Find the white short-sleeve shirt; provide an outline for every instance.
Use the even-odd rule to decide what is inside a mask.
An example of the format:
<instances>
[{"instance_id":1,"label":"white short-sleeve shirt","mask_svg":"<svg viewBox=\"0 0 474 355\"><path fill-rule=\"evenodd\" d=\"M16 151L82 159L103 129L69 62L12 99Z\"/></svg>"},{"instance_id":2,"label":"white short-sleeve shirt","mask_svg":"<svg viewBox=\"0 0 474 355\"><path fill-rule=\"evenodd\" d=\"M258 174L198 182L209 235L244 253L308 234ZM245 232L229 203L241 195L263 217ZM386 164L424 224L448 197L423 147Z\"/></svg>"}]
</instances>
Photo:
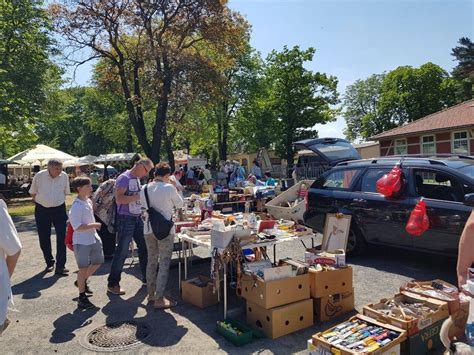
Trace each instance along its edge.
<instances>
[{"instance_id":1,"label":"white short-sleeve shirt","mask_svg":"<svg viewBox=\"0 0 474 355\"><path fill-rule=\"evenodd\" d=\"M71 225L74 230L73 237L73 245L77 244L86 245L91 245L95 243L98 236L97 231L93 229L82 231L75 231L80 225L94 223L96 222L94 217L92 201L89 199L86 201L76 198L73 203L69 212L69 221Z\"/></svg>"},{"instance_id":2,"label":"white short-sleeve shirt","mask_svg":"<svg viewBox=\"0 0 474 355\"><path fill-rule=\"evenodd\" d=\"M59 176L53 179L50 175L47 169L39 172L34 176L29 192L31 194L36 194L35 202L47 208L56 207L65 203L66 195L70 193L69 178L65 172L61 172Z\"/></svg>"},{"instance_id":3,"label":"white short-sleeve shirt","mask_svg":"<svg viewBox=\"0 0 474 355\"><path fill-rule=\"evenodd\" d=\"M6 262L6 256L11 256L17 253L21 250L22 246L18 237L16 229L10 216L7 211L7 207L4 201L0 199L0 278L0 326L5 322L8 304L11 302L11 290L10 277Z\"/></svg>"}]
</instances>

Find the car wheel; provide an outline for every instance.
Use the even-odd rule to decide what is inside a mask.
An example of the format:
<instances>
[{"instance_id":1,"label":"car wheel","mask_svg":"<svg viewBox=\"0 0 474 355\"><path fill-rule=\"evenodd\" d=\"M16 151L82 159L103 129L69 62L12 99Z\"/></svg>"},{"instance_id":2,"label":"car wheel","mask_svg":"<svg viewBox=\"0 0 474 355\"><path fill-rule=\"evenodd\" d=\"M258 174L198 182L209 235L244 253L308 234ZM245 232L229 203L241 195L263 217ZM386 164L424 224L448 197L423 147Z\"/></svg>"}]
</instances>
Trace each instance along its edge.
<instances>
[{"instance_id":1,"label":"car wheel","mask_svg":"<svg viewBox=\"0 0 474 355\"><path fill-rule=\"evenodd\" d=\"M348 255L352 255L353 256L357 255L361 255L365 252L367 248L367 244L362 234L356 226L351 224L350 230L349 232L346 251Z\"/></svg>"}]
</instances>

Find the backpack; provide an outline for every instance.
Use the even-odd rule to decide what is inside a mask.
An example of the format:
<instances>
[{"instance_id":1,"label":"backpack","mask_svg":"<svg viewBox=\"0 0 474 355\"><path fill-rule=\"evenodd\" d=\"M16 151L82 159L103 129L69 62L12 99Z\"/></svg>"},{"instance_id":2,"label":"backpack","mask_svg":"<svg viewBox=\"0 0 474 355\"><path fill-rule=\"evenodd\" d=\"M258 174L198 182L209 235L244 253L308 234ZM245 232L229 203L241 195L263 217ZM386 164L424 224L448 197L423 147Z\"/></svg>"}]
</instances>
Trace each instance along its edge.
<instances>
[{"instance_id":1,"label":"backpack","mask_svg":"<svg viewBox=\"0 0 474 355\"><path fill-rule=\"evenodd\" d=\"M92 198L94 209L94 214L106 225L109 232L114 234L116 231L115 224L117 207L115 197L115 179L110 179L100 184L98 188L94 194Z\"/></svg>"}]
</instances>

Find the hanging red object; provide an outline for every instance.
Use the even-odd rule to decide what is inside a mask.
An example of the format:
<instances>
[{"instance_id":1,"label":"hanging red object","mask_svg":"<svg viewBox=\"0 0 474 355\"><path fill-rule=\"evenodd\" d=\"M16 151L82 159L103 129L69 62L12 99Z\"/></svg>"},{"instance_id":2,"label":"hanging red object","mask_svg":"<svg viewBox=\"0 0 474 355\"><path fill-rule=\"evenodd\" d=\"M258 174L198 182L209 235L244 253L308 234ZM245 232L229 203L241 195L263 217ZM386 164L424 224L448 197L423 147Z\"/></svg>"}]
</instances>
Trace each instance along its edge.
<instances>
[{"instance_id":1,"label":"hanging red object","mask_svg":"<svg viewBox=\"0 0 474 355\"><path fill-rule=\"evenodd\" d=\"M420 199L411 213L408 222L406 226L406 230L410 235L417 236L421 236L425 231L429 229L429 220L428 216L426 212L426 204L424 200Z\"/></svg>"},{"instance_id":2,"label":"hanging red object","mask_svg":"<svg viewBox=\"0 0 474 355\"><path fill-rule=\"evenodd\" d=\"M398 163L389 173L383 175L376 183L376 187L377 191L386 197L390 197L396 194L401 191L402 187L402 176L403 172Z\"/></svg>"},{"instance_id":3,"label":"hanging red object","mask_svg":"<svg viewBox=\"0 0 474 355\"><path fill-rule=\"evenodd\" d=\"M67 223L67 229L64 244L65 242L66 247L72 251L74 251L73 242L73 235L74 231L72 225L69 223Z\"/></svg>"}]
</instances>

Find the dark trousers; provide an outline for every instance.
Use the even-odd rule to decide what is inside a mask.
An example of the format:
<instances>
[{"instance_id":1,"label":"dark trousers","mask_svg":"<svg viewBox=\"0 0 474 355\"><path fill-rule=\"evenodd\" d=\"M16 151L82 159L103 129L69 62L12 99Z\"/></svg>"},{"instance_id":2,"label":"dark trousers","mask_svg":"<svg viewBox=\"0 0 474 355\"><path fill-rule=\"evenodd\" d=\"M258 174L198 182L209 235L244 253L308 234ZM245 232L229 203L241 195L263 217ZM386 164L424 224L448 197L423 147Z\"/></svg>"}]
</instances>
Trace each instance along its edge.
<instances>
[{"instance_id":1,"label":"dark trousers","mask_svg":"<svg viewBox=\"0 0 474 355\"><path fill-rule=\"evenodd\" d=\"M39 239L41 249L47 266L53 266L55 262L52 254L51 239L51 229L53 225L56 232L56 266L59 270L65 268L66 258L66 247L64 243L66 231L66 225L67 217L65 204L55 207L47 208L37 203L35 205L35 218Z\"/></svg>"},{"instance_id":2,"label":"dark trousers","mask_svg":"<svg viewBox=\"0 0 474 355\"><path fill-rule=\"evenodd\" d=\"M143 232L143 222L141 217L136 217L117 214L116 218L117 228L117 244L114 256L112 261L111 270L108 279L108 286L113 287L120 284L122 270L129 251L129 246L133 238L138 248L138 252L140 267L142 275L142 280L146 281L147 255L147 249Z\"/></svg>"},{"instance_id":3,"label":"dark trousers","mask_svg":"<svg viewBox=\"0 0 474 355\"><path fill-rule=\"evenodd\" d=\"M101 238L103 251L105 257L112 257L114 254L116 246L116 234L114 233L109 232L107 225L100 220L96 215L95 217L96 221L101 223L101 228L98 232L99 237Z\"/></svg>"}]
</instances>

